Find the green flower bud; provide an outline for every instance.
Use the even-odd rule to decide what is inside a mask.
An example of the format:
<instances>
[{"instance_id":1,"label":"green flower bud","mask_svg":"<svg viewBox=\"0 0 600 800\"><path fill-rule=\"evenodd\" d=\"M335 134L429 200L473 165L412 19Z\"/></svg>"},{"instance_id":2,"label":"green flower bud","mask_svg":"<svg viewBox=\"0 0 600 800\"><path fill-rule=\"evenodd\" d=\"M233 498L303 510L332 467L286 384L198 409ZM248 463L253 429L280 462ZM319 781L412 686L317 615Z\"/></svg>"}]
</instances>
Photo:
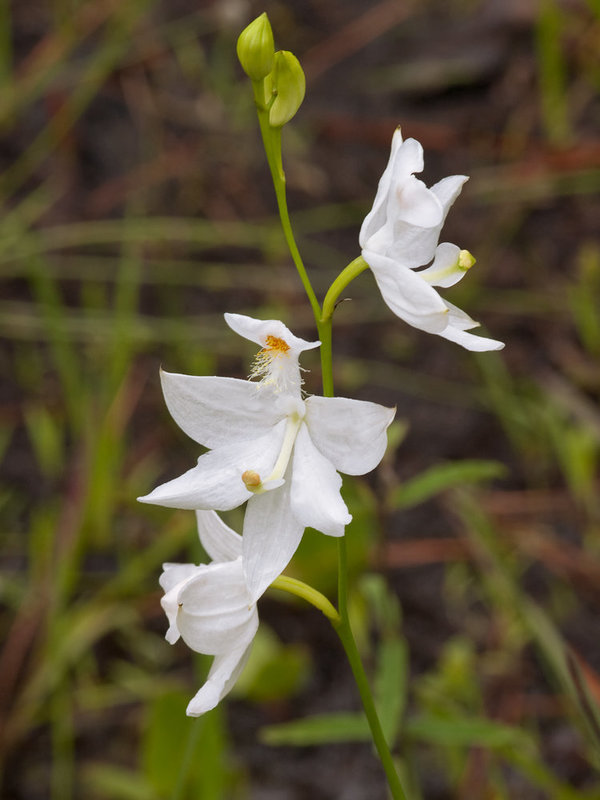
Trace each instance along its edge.
<instances>
[{"instance_id":1,"label":"green flower bud","mask_svg":"<svg viewBox=\"0 0 600 800\"><path fill-rule=\"evenodd\" d=\"M274 49L274 40L271 26L267 14L264 12L247 26L240 35L237 42L237 54L242 67L248 76L254 81L259 81L265 78L271 71L273 67Z\"/></svg>"},{"instance_id":2,"label":"green flower bud","mask_svg":"<svg viewBox=\"0 0 600 800\"><path fill-rule=\"evenodd\" d=\"M270 78L271 90L275 97L269 112L269 122L272 127L280 127L289 122L296 113L304 98L306 85L303 71L297 58L290 51L279 51L275 53L273 70Z\"/></svg>"}]
</instances>

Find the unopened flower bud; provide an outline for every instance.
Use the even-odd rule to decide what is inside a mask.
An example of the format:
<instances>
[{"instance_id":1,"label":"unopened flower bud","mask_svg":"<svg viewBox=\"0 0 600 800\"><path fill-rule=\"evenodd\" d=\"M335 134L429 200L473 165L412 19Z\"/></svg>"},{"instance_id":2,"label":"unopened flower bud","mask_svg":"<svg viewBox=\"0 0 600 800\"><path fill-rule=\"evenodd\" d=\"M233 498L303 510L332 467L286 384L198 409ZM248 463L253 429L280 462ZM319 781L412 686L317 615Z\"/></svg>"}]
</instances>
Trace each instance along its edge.
<instances>
[{"instance_id":1,"label":"unopened flower bud","mask_svg":"<svg viewBox=\"0 0 600 800\"><path fill-rule=\"evenodd\" d=\"M267 14L264 12L247 26L240 35L237 42L237 54L242 67L248 76L254 81L263 80L271 71L273 67L274 51L274 40L271 26Z\"/></svg>"},{"instance_id":2,"label":"unopened flower bud","mask_svg":"<svg viewBox=\"0 0 600 800\"><path fill-rule=\"evenodd\" d=\"M269 122L272 127L281 127L292 119L298 110L304 98L306 85L304 73L297 58L290 51L279 51L275 53L273 70L270 79L272 92L275 96L269 112Z\"/></svg>"}]
</instances>

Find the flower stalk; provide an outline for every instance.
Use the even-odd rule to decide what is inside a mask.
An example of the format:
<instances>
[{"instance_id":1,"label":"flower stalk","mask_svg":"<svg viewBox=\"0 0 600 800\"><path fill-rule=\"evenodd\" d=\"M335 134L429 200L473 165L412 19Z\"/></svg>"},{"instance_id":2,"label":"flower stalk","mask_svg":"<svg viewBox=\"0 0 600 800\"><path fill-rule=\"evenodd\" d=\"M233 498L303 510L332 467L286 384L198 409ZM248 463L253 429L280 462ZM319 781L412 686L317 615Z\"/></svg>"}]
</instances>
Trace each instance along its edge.
<instances>
[{"instance_id":1,"label":"flower stalk","mask_svg":"<svg viewBox=\"0 0 600 800\"><path fill-rule=\"evenodd\" d=\"M332 398L334 394L332 351L332 320L336 302L343 289L369 266L362 256L353 260L332 283L321 307L312 286L297 246L290 221L287 203L285 174L282 166L281 143L281 129L272 127L269 122L269 112L263 101L264 93L263 86L253 82L258 118L264 147L272 178L281 222L286 242L312 308L321 342L321 357L323 396ZM400 782L379 718L365 671L353 635L348 613L347 555L345 537L338 538L338 610L323 595L304 583L282 575L273 582L272 587L281 589L301 597L323 612L332 624L343 646L357 686L374 744L385 772L390 791L394 800L406 800L407 796Z\"/></svg>"}]
</instances>

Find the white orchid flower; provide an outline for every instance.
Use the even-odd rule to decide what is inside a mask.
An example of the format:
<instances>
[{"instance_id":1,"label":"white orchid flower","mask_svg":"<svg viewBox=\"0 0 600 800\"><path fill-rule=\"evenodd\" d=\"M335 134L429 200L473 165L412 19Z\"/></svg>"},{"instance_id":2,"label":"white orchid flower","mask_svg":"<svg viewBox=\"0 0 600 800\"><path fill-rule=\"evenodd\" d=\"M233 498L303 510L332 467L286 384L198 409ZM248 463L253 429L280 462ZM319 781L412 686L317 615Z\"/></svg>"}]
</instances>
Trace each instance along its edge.
<instances>
[{"instance_id":1,"label":"white orchid flower","mask_svg":"<svg viewBox=\"0 0 600 800\"><path fill-rule=\"evenodd\" d=\"M198 465L139 500L175 508L229 510L248 501L243 535L243 557L246 580L254 598L283 570L294 553L305 527L310 526L330 536L342 536L351 516L340 494L341 478L338 471L357 476L373 469L380 461L387 445L386 430L396 411L370 402L344 398L302 397L298 354L320 344L296 338L279 320L261 321L237 314L224 315L231 329L261 346L251 377L263 377L260 383L240 379L161 373L164 396L170 413L185 433L212 450L198 458Z\"/></svg>"},{"instance_id":2,"label":"white orchid flower","mask_svg":"<svg viewBox=\"0 0 600 800\"><path fill-rule=\"evenodd\" d=\"M214 560L211 564L164 564L160 584L165 592L161 602L169 622L166 638L172 645L181 637L192 650L215 657L206 681L188 705L187 715L198 716L214 708L231 689L246 663L252 642L258 627L258 616L255 599L251 596L246 584L242 564L242 538L225 524L216 513L209 511L197 511L199 535L204 548Z\"/></svg>"},{"instance_id":3,"label":"white orchid flower","mask_svg":"<svg viewBox=\"0 0 600 800\"><path fill-rule=\"evenodd\" d=\"M385 302L395 314L412 326L444 337L474 351L499 350L505 345L501 342L466 332L479 324L458 308L443 300L434 287L448 287L458 282L475 262L471 254L450 243L437 244L448 211L468 178L460 175L447 177L429 188L414 175L424 169L423 148L414 138L403 141L399 128L394 134L389 162L380 180L374 203L361 228L359 239L363 257L371 269Z\"/></svg>"}]
</instances>

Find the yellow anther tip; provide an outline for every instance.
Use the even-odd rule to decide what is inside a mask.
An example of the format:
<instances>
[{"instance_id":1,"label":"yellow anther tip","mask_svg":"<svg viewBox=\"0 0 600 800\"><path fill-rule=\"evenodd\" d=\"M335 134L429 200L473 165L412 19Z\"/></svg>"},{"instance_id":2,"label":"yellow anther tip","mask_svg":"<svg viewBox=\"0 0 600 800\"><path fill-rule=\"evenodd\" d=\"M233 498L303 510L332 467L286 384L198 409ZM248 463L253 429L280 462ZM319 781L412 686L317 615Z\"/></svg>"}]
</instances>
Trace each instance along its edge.
<instances>
[{"instance_id":1,"label":"yellow anther tip","mask_svg":"<svg viewBox=\"0 0 600 800\"><path fill-rule=\"evenodd\" d=\"M242 480L248 489L251 491L255 489L260 486L262 482L260 475L256 472L252 470L247 470L241 474Z\"/></svg>"},{"instance_id":2,"label":"yellow anther tip","mask_svg":"<svg viewBox=\"0 0 600 800\"><path fill-rule=\"evenodd\" d=\"M467 250L461 250L459 254L458 261L458 265L459 269L466 271L470 269L476 262L476 260L471 253Z\"/></svg>"}]
</instances>

